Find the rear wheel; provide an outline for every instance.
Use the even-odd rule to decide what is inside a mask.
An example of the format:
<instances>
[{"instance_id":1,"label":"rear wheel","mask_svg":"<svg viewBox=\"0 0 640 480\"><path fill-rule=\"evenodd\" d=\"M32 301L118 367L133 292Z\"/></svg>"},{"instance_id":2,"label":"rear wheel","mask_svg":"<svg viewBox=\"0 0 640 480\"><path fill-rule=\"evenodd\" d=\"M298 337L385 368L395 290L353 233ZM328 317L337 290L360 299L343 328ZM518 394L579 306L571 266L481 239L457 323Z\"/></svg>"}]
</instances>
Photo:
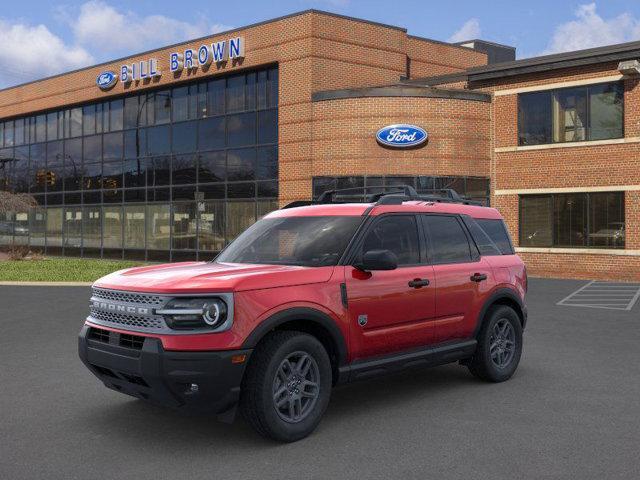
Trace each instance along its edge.
<instances>
[{"instance_id":1,"label":"rear wheel","mask_svg":"<svg viewBox=\"0 0 640 480\"><path fill-rule=\"evenodd\" d=\"M306 437L317 427L328 404L332 385L332 371L328 355L322 344L314 337L305 333L292 331L275 331L260 343L251 359L242 387L241 409L245 417L254 429L262 435L280 441L291 442Z\"/></svg>"},{"instance_id":2,"label":"rear wheel","mask_svg":"<svg viewBox=\"0 0 640 480\"><path fill-rule=\"evenodd\" d=\"M507 306L495 306L487 313L487 317L482 326L477 338L478 342L477 350L468 363L468 367L472 374L485 381L500 382L507 380L514 374L518 366L522 351L522 328L519 317L513 309Z\"/></svg>"}]
</instances>

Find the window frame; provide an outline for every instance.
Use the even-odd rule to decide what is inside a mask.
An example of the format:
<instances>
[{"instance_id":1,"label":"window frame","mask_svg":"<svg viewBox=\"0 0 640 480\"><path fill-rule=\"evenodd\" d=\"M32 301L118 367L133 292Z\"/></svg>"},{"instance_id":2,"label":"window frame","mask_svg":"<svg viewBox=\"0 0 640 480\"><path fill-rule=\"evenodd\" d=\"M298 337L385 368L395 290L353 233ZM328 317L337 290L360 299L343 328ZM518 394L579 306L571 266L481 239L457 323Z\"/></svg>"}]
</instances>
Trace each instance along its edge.
<instances>
[{"instance_id":1,"label":"window frame","mask_svg":"<svg viewBox=\"0 0 640 480\"><path fill-rule=\"evenodd\" d=\"M531 198L551 198L551 209L552 215L551 220L551 243L548 245L524 246L524 248L544 248L579 249L607 250L605 249L627 250L626 221L626 199L625 191L606 191L604 192L576 192L518 195L518 245L523 248L523 235L524 231L522 227L523 209L523 204L522 200L524 197ZM615 194L621 196L621 203L620 207L623 214L623 218L625 227L624 247L608 246L594 246L590 244L589 236L591 233L591 207L592 195L603 194ZM587 244L574 246L560 245L556 245L556 236L557 232L556 223L556 197L565 195L583 195L586 199L585 213L586 221L585 229L587 233Z\"/></svg>"},{"instance_id":2,"label":"window frame","mask_svg":"<svg viewBox=\"0 0 640 480\"><path fill-rule=\"evenodd\" d=\"M623 80L616 81L598 82L598 83L532 91L517 94L517 147L525 147L545 145L558 145L576 143L613 140L625 138L626 132L625 112L626 110L625 86ZM553 141L553 135L554 128L553 99L557 93L576 89L586 89L586 111L587 125L585 128L585 140L573 140ZM591 115L591 88L603 86L604 85L617 85L621 90L622 107L621 114L621 135L613 137L595 139L591 139L592 120ZM533 143L528 144L521 142L522 135L521 130L522 125L521 120L521 106L523 97L541 93L548 93L549 95L551 117L550 122L551 129L549 142Z\"/></svg>"}]
</instances>

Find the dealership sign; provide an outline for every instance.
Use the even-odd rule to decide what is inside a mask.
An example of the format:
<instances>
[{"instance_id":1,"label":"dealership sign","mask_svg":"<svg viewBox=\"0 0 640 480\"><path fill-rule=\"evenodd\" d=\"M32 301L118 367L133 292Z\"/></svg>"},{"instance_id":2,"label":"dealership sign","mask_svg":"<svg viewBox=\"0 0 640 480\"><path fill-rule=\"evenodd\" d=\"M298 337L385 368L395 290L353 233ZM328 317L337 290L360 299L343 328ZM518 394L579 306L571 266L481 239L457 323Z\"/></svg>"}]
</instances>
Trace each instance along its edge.
<instances>
[{"instance_id":1,"label":"dealership sign","mask_svg":"<svg viewBox=\"0 0 640 480\"><path fill-rule=\"evenodd\" d=\"M244 58L245 54L245 46L244 37L235 37L230 39L201 45L198 49L187 49L183 51L170 53L168 61L170 71L175 74L179 74L184 70L191 71L201 67L207 67L214 63L219 65L229 60L234 61ZM132 82L147 81L161 76L162 74L158 66L158 60L154 58L120 66L119 80L125 85L131 84ZM110 71L106 71L99 74L95 82L101 90L108 90L113 87L118 80L118 75Z\"/></svg>"},{"instance_id":2,"label":"dealership sign","mask_svg":"<svg viewBox=\"0 0 640 480\"><path fill-rule=\"evenodd\" d=\"M420 145L427 141L428 135L426 131L418 126L406 124L394 124L382 128L376 133L376 138L379 143L386 146L396 148L406 148L415 147Z\"/></svg>"},{"instance_id":3,"label":"dealership sign","mask_svg":"<svg viewBox=\"0 0 640 480\"><path fill-rule=\"evenodd\" d=\"M106 71L99 74L96 80L97 86L102 90L108 90L114 86L117 82L118 78L114 72L110 71Z\"/></svg>"}]
</instances>

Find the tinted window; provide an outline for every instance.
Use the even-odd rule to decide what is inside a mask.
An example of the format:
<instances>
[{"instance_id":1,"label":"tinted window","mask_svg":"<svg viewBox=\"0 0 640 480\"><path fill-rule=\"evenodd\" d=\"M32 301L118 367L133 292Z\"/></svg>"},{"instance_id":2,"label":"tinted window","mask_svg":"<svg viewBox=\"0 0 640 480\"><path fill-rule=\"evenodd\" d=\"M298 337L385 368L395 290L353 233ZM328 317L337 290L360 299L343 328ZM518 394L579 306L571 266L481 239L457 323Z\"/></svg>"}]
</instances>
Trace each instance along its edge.
<instances>
[{"instance_id":1,"label":"tinted window","mask_svg":"<svg viewBox=\"0 0 640 480\"><path fill-rule=\"evenodd\" d=\"M466 235L461 224L456 217L450 216L426 215L422 217L430 240L430 247L432 263L437 264L471 262L470 246Z\"/></svg>"},{"instance_id":2,"label":"tinted window","mask_svg":"<svg viewBox=\"0 0 640 480\"><path fill-rule=\"evenodd\" d=\"M215 261L219 262L271 264L286 264L308 266L321 266L336 265L363 217L336 217L299 217L269 218L258 221L237 238Z\"/></svg>"},{"instance_id":3,"label":"tinted window","mask_svg":"<svg viewBox=\"0 0 640 480\"><path fill-rule=\"evenodd\" d=\"M504 223L502 220L482 219L477 219L475 220L498 248L502 254L509 255L514 253L510 238L507 231Z\"/></svg>"},{"instance_id":4,"label":"tinted window","mask_svg":"<svg viewBox=\"0 0 640 480\"><path fill-rule=\"evenodd\" d=\"M486 256L492 256L501 255L502 253L495 243L481 227L476 220L470 217L462 216L463 220L467 227L481 255ZM472 245L472 251L475 249Z\"/></svg>"},{"instance_id":5,"label":"tinted window","mask_svg":"<svg viewBox=\"0 0 640 480\"><path fill-rule=\"evenodd\" d=\"M420 263L418 233L415 217L403 215L385 217L376 222L372 229L367 232L363 245L362 253L372 250L388 250L392 252L397 256L399 265L408 265Z\"/></svg>"}]
</instances>

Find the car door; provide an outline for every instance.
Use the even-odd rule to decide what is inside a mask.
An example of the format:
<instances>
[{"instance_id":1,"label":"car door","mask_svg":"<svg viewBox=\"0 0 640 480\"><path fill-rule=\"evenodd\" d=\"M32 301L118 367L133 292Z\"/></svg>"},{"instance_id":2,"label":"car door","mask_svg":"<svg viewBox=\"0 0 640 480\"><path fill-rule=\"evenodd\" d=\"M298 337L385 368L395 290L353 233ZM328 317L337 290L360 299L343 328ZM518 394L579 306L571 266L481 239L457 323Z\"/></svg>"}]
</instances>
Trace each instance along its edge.
<instances>
[{"instance_id":1,"label":"car door","mask_svg":"<svg viewBox=\"0 0 640 480\"><path fill-rule=\"evenodd\" d=\"M477 317L482 306L482 302L494 281L491 267L481 256L462 221L457 215L422 215L421 218L428 242L429 259L433 265L436 285L435 332L435 342L440 343L460 339L470 338L475 330Z\"/></svg>"},{"instance_id":2,"label":"car door","mask_svg":"<svg viewBox=\"0 0 640 480\"><path fill-rule=\"evenodd\" d=\"M394 270L365 272L352 266L347 266L345 270L352 346L355 358L374 356L432 343L434 338L432 322L435 312L435 294L433 286L434 275L432 266L426 264L425 251L425 242L421 241L422 231L414 214L390 214L375 218L356 245L352 264L356 264L366 251L384 249L392 252L398 257L398 267Z\"/></svg>"}]
</instances>

